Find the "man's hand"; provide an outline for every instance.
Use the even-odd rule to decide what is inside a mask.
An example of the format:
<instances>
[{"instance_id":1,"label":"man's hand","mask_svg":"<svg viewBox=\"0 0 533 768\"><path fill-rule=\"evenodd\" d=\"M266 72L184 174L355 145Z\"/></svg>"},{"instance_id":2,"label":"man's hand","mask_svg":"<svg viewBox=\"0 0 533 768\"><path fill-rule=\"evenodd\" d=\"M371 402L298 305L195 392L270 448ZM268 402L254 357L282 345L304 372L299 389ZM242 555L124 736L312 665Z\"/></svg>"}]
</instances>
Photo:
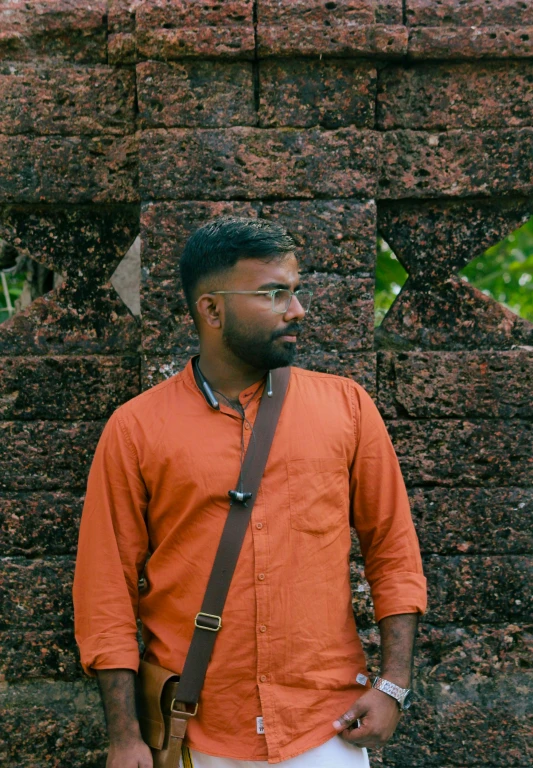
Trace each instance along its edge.
<instances>
[{"instance_id":1,"label":"man's hand","mask_svg":"<svg viewBox=\"0 0 533 768\"><path fill-rule=\"evenodd\" d=\"M153 761L150 749L142 739L131 739L129 741L111 742L106 764L106 768L153 768Z\"/></svg>"},{"instance_id":2,"label":"man's hand","mask_svg":"<svg viewBox=\"0 0 533 768\"><path fill-rule=\"evenodd\" d=\"M105 669L96 671L103 703L110 743L106 768L153 768L153 762L150 749L142 739L135 706L135 673L128 669Z\"/></svg>"},{"instance_id":3,"label":"man's hand","mask_svg":"<svg viewBox=\"0 0 533 768\"><path fill-rule=\"evenodd\" d=\"M355 702L352 708L342 715L333 725L338 731L342 739L359 747L372 748L382 748L392 736L400 719L400 710L395 700L387 694L375 689L371 689ZM357 718L362 724L357 728Z\"/></svg>"}]
</instances>

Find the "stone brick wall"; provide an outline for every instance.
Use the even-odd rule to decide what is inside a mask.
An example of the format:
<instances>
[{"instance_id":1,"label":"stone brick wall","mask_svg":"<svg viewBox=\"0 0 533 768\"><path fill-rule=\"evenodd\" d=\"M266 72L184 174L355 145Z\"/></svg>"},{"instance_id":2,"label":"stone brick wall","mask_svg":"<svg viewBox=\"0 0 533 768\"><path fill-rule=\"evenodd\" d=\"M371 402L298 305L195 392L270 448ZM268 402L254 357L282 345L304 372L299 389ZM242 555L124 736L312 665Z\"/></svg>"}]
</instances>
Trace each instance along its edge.
<instances>
[{"instance_id":1,"label":"stone brick wall","mask_svg":"<svg viewBox=\"0 0 533 768\"><path fill-rule=\"evenodd\" d=\"M408 484L430 587L430 608L422 624L417 659L418 701L389 747L372 759L390 768L520 767L531 764L532 640L532 411L533 327L458 278L460 268L533 214L533 4L520 0L171 0L5 0L0 3L0 237L67 278L64 283L0 326L0 454L2 499L0 503L0 698L1 702L0 765L27 768L103 768L106 739L95 685L82 677L73 640L70 592L77 528L90 461L104 422L119 404L181 368L197 345L175 275L176 258L190 231L207 218L231 211L285 223L301 246L301 263L318 298L302 344L302 365L355 377L374 395L387 422ZM388 241L410 276L378 332L373 330L373 296L377 230ZM132 316L112 288L109 278L139 232L142 240L141 320ZM354 547L354 605L371 661L375 664L378 638L360 560Z\"/></svg>"}]
</instances>

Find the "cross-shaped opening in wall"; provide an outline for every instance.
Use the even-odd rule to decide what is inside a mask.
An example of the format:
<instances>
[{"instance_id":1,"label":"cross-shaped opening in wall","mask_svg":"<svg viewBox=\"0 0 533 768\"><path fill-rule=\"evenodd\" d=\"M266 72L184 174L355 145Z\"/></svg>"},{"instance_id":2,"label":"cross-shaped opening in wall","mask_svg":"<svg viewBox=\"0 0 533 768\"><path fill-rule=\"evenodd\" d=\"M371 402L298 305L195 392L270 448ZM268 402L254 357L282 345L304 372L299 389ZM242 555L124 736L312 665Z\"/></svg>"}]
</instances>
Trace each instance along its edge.
<instances>
[{"instance_id":1,"label":"cross-shaped opening in wall","mask_svg":"<svg viewBox=\"0 0 533 768\"><path fill-rule=\"evenodd\" d=\"M460 277L525 319L533 321L533 216L525 224L510 234L499 243L491 247L464 267L459 273Z\"/></svg>"},{"instance_id":2,"label":"cross-shaped opening in wall","mask_svg":"<svg viewBox=\"0 0 533 768\"><path fill-rule=\"evenodd\" d=\"M526 320L533 321L533 216L527 222L471 261L457 273L463 280ZM386 240L380 236L377 242L377 248L375 294L375 327L379 327L400 293L409 276Z\"/></svg>"},{"instance_id":3,"label":"cross-shaped opening in wall","mask_svg":"<svg viewBox=\"0 0 533 768\"><path fill-rule=\"evenodd\" d=\"M65 276L39 263L26 253L21 252L7 241L0 239L0 324L26 309L36 299L59 287L65 280ZM110 281L118 295L134 316L140 315L140 238L137 237L111 276Z\"/></svg>"}]
</instances>

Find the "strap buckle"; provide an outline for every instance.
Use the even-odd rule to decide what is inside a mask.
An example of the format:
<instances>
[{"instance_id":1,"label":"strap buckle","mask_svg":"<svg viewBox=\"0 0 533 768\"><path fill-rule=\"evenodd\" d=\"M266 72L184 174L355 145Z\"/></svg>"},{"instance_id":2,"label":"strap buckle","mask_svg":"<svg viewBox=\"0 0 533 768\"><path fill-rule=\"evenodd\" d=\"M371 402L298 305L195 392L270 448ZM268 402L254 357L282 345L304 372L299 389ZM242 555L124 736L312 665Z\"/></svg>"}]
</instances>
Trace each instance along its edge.
<instances>
[{"instance_id":1,"label":"strap buckle","mask_svg":"<svg viewBox=\"0 0 533 768\"><path fill-rule=\"evenodd\" d=\"M203 629L214 632L218 632L221 628L222 624L222 620L220 616L206 613L204 612L199 612L195 618L195 627Z\"/></svg>"},{"instance_id":2,"label":"strap buckle","mask_svg":"<svg viewBox=\"0 0 533 768\"><path fill-rule=\"evenodd\" d=\"M174 705L176 702L180 703L178 699L173 698L171 703L170 710L171 714L179 716L182 716L183 719L188 719L188 718L196 716L198 709L198 703L195 704L193 712L189 712L186 710L174 709Z\"/></svg>"}]
</instances>

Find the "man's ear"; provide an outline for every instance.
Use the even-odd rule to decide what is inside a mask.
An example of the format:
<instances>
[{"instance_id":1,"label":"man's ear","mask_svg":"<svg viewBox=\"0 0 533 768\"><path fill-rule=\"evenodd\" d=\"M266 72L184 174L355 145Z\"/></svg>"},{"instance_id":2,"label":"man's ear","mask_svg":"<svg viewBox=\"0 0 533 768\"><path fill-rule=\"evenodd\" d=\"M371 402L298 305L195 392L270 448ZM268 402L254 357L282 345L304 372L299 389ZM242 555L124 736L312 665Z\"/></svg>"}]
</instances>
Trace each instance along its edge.
<instances>
[{"instance_id":1,"label":"man's ear","mask_svg":"<svg viewBox=\"0 0 533 768\"><path fill-rule=\"evenodd\" d=\"M221 310L221 303L219 297L209 293L205 293L199 297L196 303L197 312L200 320L208 326L212 328L221 328L221 320L220 316Z\"/></svg>"}]
</instances>

